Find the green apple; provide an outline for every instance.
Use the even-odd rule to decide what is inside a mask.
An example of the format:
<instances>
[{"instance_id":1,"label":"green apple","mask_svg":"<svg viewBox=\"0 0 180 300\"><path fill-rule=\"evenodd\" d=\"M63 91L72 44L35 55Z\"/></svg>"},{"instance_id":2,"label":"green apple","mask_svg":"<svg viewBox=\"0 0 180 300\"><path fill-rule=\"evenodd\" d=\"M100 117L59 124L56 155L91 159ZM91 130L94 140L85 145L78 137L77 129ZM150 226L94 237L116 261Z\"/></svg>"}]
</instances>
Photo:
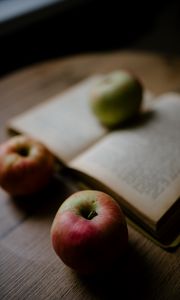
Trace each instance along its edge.
<instances>
[{"instance_id":1,"label":"green apple","mask_svg":"<svg viewBox=\"0 0 180 300\"><path fill-rule=\"evenodd\" d=\"M120 124L125 122L139 113L141 107L143 95L143 87L139 80L135 76L129 72L125 71L115 71L108 74L99 81L92 91L91 95L90 104L92 109L94 113L102 124L108 127L114 127Z\"/></svg>"}]
</instances>

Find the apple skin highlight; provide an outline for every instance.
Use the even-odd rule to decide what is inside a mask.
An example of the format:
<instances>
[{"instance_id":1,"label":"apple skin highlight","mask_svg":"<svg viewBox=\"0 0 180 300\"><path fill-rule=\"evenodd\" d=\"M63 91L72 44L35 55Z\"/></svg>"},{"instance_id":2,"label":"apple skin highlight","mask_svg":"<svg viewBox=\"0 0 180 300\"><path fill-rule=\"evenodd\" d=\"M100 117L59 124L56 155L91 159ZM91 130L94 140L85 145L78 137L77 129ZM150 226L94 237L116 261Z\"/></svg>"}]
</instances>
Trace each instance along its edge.
<instances>
[{"instance_id":1,"label":"apple skin highlight","mask_svg":"<svg viewBox=\"0 0 180 300\"><path fill-rule=\"evenodd\" d=\"M78 192L70 196L60 207L54 219L51 229L51 235L52 245L56 253L66 265L80 273L85 274L90 274L103 271L109 268L126 250L128 242L128 234L127 225L122 210L115 200L105 193L98 191L89 190Z\"/></svg>"},{"instance_id":2,"label":"apple skin highlight","mask_svg":"<svg viewBox=\"0 0 180 300\"><path fill-rule=\"evenodd\" d=\"M54 169L54 160L53 156L47 148L43 144L32 138L28 136L19 135L9 139L9 140L5 142L0 145L0 185L5 191L13 196L23 196L35 193L42 189L49 181L53 173Z\"/></svg>"}]
</instances>

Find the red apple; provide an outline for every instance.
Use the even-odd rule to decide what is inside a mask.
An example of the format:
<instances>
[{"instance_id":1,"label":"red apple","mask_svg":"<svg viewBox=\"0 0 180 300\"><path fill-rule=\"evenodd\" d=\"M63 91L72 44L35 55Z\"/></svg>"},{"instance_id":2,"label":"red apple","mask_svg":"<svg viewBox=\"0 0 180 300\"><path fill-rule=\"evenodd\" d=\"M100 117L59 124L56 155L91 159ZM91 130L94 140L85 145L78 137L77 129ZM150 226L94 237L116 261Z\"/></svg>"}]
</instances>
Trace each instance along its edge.
<instances>
[{"instance_id":1,"label":"red apple","mask_svg":"<svg viewBox=\"0 0 180 300\"><path fill-rule=\"evenodd\" d=\"M32 138L28 136L18 135L11 138L5 142L0 145L0 186L10 194L14 196L21 196L31 194L37 192L41 189L47 184L49 180L52 175L54 167L54 160L53 156L47 148L43 144Z\"/></svg>"},{"instance_id":2,"label":"red apple","mask_svg":"<svg viewBox=\"0 0 180 300\"><path fill-rule=\"evenodd\" d=\"M58 211L53 222L51 230L51 238L53 247L56 253L66 265L81 273L90 274L96 272L100 272L108 268L120 257L127 247L128 241L128 234L126 221L122 211L118 203L111 197L107 194L100 191L87 190L75 193L63 202Z\"/></svg>"}]
</instances>

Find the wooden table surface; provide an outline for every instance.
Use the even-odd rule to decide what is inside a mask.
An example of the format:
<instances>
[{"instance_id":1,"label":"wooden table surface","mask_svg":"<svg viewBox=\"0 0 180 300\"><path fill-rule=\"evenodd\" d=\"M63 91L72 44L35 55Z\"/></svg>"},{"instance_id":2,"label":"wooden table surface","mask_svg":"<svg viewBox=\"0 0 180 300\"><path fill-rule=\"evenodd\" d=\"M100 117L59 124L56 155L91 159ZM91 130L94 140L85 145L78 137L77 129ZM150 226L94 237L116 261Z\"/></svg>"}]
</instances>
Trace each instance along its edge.
<instances>
[{"instance_id":1,"label":"wooden table surface","mask_svg":"<svg viewBox=\"0 0 180 300\"><path fill-rule=\"evenodd\" d=\"M173 300L180 299L180 248L173 252L167 252L156 245L134 229L129 226L129 248L122 264L118 264L111 272L91 278L81 277L64 265L52 250L49 233L53 218L61 202L76 189L70 181L60 177L58 181L54 181L48 189L36 197L25 201L16 201L0 189L0 299L34 299L67 299L71 300L100 299L154 299L163 300L168 299ZM6 121L13 116L50 97L62 91L73 84L91 75L109 71L120 68L127 68L133 71L142 78L145 87L157 94L171 90L180 91L180 57L164 57L146 53L124 51L124 52L103 53L88 55L81 55L73 57L45 62L25 69L1 79L0 84L0 143L8 137L5 127Z\"/></svg>"}]
</instances>

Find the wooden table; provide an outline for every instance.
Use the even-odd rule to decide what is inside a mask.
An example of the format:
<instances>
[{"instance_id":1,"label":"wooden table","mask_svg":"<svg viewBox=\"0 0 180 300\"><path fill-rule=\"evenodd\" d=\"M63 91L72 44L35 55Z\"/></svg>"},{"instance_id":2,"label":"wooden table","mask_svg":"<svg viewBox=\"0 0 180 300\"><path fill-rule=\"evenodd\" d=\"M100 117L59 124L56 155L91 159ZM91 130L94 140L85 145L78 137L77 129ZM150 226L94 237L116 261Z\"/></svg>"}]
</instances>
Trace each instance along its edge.
<instances>
[{"instance_id":1,"label":"wooden table","mask_svg":"<svg viewBox=\"0 0 180 300\"><path fill-rule=\"evenodd\" d=\"M49 233L52 221L60 202L76 189L67 179L60 178L58 185L55 181L45 192L34 199L29 199L25 202L12 199L0 188L0 299L34 299L68 299L72 300L99 299L154 299L163 300L168 299L173 300L180 299L180 248L173 252L168 252L159 247L135 230L129 226L129 248L123 263L106 274L92 278L81 277L64 265L55 254L50 243ZM104 72L120 68L127 68L133 71L143 79L145 87L157 94L171 90L180 90L180 58L162 57L145 53L134 53L126 51L125 52L103 53L91 55L82 55L64 59L54 60L30 67L0 80L0 142L4 141L8 137L5 128L5 123L9 118L62 91L66 88L92 74Z\"/></svg>"}]
</instances>

